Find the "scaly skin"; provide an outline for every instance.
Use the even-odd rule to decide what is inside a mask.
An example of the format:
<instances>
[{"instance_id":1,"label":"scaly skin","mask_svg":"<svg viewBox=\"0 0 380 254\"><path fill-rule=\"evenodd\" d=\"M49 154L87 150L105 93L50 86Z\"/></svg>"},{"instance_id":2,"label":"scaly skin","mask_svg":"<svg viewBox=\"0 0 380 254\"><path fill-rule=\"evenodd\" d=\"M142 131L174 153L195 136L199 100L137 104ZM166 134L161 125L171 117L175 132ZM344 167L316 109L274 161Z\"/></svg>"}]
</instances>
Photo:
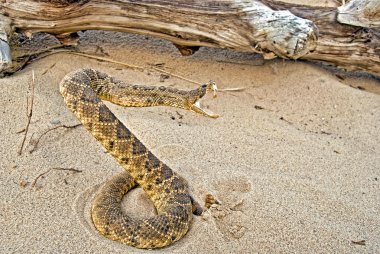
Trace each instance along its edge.
<instances>
[{"instance_id":1,"label":"scaly skin","mask_svg":"<svg viewBox=\"0 0 380 254\"><path fill-rule=\"evenodd\" d=\"M207 91L216 90L215 84L211 82L191 91L185 91L164 87L153 87L129 85L114 79L108 75L91 69L82 69L66 75L60 84L60 91L69 109L76 115L83 125L109 152L126 171L121 174L116 175L101 188L93 203L92 210L92 221L99 232L108 238L138 248L157 248L166 246L178 240L185 235L190 226L193 212L200 214L201 208L193 200L189 193L187 183L177 174L150 152L114 115L100 99L104 99L123 106L148 106L167 105L192 110L211 117L218 117L206 112L197 105L198 100L205 95ZM123 213L121 206L121 201L124 195L137 184L142 187L156 207L157 215L147 219L134 219Z\"/></svg>"}]
</instances>

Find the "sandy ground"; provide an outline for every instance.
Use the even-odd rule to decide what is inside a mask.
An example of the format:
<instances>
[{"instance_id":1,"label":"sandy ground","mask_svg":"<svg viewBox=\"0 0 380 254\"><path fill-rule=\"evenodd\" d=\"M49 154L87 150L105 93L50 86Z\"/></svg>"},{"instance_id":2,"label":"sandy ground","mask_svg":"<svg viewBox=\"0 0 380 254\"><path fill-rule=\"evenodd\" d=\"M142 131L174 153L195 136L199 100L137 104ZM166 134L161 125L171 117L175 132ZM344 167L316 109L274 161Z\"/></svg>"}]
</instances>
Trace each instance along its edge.
<instances>
[{"instance_id":1,"label":"sandy ground","mask_svg":"<svg viewBox=\"0 0 380 254\"><path fill-rule=\"evenodd\" d=\"M124 109L116 106L110 106L117 116L161 159L188 180L195 198L201 202L207 193L213 193L223 204L207 211L201 217L194 217L192 228L185 237L175 244L154 253L377 253L380 249L380 171L380 108L379 81L372 77L346 75L343 81L331 71L311 63L276 60L264 62L256 55L204 48L191 57L181 57L172 44L154 39L118 33L90 32L82 34L81 49L94 53L99 44L111 58L149 68L149 64L162 64L166 70L202 83L213 78L221 89L239 87L245 90L238 92L220 92L218 98L205 101L211 110L222 115L219 119L210 119L187 111L165 107ZM59 128L44 135L33 153L33 142L48 129L62 124L73 125L79 122L66 107L58 91L59 81L70 71L84 67L97 68L129 82L150 85L167 85L190 90L196 86L172 76L160 83L160 73L156 71L133 71L116 65L67 54L57 54L39 61L13 76L0 80L1 135L0 184L0 253L146 253L151 251L139 250L110 241L97 234L89 220L89 207L94 193L102 182L122 169L82 127L71 129ZM147 216L154 213L142 190L137 189L127 196L125 202L126 211L135 216ZM26 108L27 93L33 70L37 79L32 119L22 156L17 155L24 133L18 133L27 123ZM71 168L82 171L52 170L54 168ZM45 175L32 184L39 175L50 170ZM352 243L364 241L364 245Z\"/></svg>"}]
</instances>

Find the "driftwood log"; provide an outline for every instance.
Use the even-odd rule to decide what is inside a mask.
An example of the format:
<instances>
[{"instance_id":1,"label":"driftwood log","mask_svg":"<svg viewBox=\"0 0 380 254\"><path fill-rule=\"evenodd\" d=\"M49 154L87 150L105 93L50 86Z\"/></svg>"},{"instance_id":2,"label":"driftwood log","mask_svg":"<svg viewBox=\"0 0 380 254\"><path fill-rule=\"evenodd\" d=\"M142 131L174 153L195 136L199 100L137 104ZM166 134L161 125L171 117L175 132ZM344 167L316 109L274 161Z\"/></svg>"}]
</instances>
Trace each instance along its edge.
<instances>
[{"instance_id":1,"label":"driftwood log","mask_svg":"<svg viewBox=\"0 0 380 254\"><path fill-rule=\"evenodd\" d=\"M46 32L54 35L64 43L79 31L97 29L119 31L149 35L172 41L183 54L192 54L199 46L225 48L234 50L260 53L267 59L278 57L290 59L303 59L320 61L349 70L359 70L380 76L380 0L352 0L348 4L337 9L305 6L283 3L272 0L178 0L174 1L158 0L0 0L0 71L6 70L11 64L11 54L8 42L14 31L21 32L30 35L37 32Z\"/></svg>"}]
</instances>

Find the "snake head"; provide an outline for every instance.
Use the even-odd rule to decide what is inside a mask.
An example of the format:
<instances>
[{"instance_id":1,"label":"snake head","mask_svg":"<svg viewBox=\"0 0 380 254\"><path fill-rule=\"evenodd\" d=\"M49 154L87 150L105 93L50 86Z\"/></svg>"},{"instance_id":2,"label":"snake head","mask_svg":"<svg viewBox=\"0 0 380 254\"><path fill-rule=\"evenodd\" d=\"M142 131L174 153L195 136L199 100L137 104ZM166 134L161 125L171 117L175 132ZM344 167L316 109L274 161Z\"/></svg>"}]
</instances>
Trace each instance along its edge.
<instances>
[{"instance_id":1,"label":"snake head","mask_svg":"<svg viewBox=\"0 0 380 254\"><path fill-rule=\"evenodd\" d=\"M198 100L205 96L206 94L211 92L213 93L213 97L215 98L217 94L217 86L215 82L211 80L210 81L202 85L196 89L192 91L193 101L194 99L193 103Z\"/></svg>"},{"instance_id":2,"label":"snake head","mask_svg":"<svg viewBox=\"0 0 380 254\"><path fill-rule=\"evenodd\" d=\"M203 108L200 101L207 93L212 92L213 92L213 97L215 98L217 94L217 86L214 81L210 80L209 82L202 85L198 88L190 92L192 93L192 97L190 105L190 109L196 112L209 117L213 118L217 118L220 116L216 114L215 114L207 109Z\"/></svg>"}]
</instances>

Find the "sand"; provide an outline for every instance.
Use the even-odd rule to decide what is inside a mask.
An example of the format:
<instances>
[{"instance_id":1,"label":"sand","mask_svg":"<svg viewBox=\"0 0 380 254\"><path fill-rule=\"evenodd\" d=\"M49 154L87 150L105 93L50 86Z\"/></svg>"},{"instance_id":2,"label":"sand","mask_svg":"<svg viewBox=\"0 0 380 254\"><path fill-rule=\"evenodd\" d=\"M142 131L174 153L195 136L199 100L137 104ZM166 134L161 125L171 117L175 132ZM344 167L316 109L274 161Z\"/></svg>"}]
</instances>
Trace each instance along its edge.
<instances>
[{"instance_id":1,"label":"sand","mask_svg":"<svg viewBox=\"0 0 380 254\"><path fill-rule=\"evenodd\" d=\"M379 80L373 77L340 73L345 79L338 78L335 71L313 63L276 60L263 62L258 55L203 48L192 57L181 57L173 45L161 40L119 33L89 31L82 34L80 49L94 53L98 44L111 58L149 68L149 64L163 64L166 70L199 82L215 80L220 88L245 88L239 92L220 92L216 99L209 98L204 102L212 111L222 115L217 119L211 119L183 110L165 107L147 108L122 108L110 105L115 114L161 159L187 180L196 199L202 203L206 194L211 193L223 203L207 211L201 217L195 217L191 229L185 237L176 243L155 253L374 253L380 250L380 171L380 105ZM0 184L0 253L147 253L152 251L135 249L106 239L97 233L90 222L89 209L94 193L102 182L122 169L82 126L72 129L59 128L44 135L33 152L34 141L50 128L61 125L74 125L79 122L66 107L58 90L59 81L70 71L85 67L100 69L128 82L149 85L165 85L186 89L193 89L196 85L171 76L162 82L158 71L135 71L123 68L118 65L66 54L56 54L34 63L15 75L0 80L1 135ZM142 191L137 189L127 196L124 203L126 211L134 216L141 217L153 214L153 208ZM36 78L33 113L25 147L19 157L18 152L24 133L16 133L25 127L27 120L26 111L27 93L33 70ZM75 172L66 169L80 170Z\"/></svg>"}]
</instances>

